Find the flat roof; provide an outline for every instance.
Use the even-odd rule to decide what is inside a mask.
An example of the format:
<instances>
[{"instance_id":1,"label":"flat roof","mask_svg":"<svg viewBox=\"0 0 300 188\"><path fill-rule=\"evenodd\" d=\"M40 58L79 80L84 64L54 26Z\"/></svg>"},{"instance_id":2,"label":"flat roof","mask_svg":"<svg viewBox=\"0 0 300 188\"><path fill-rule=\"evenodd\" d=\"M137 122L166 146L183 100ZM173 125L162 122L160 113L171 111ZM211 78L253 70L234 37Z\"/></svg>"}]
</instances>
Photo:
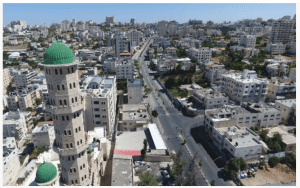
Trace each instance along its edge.
<instances>
[{"instance_id":1,"label":"flat roof","mask_svg":"<svg viewBox=\"0 0 300 188\"><path fill-rule=\"evenodd\" d=\"M118 136L116 141L115 150L133 150L140 151L142 148L143 150L143 142L145 138L146 140L146 136L144 132L145 131L137 131L133 132L124 132L120 135Z\"/></svg>"},{"instance_id":2,"label":"flat roof","mask_svg":"<svg viewBox=\"0 0 300 188\"><path fill-rule=\"evenodd\" d=\"M279 103L288 107L292 107L294 103L295 105L296 103L296 99L289 99L285 100L275 100L275 103Z\"/></svg>"},{"instance_id":3,"label":"flat roof","mask_svg":"<svg viewBox=\"0 0 300 188\"><path fill-rule=\"evenodd\" d=\"M160 133L156 124L149 124L148 127L150 132L155 145L155 148L158 149L167 149L164 142L162 137Z\"/></svg>"},{"instance_id":4,"label":"flat roof","mask_svg":"<svg viewBox=\"0 0 300 188\"><path fill-rule=\"evenodd\" d=\"M112 180L111 185L114 186L132 186L133 184L132 164L132 163L131 159L118 158L114 158L113 160L112 169Z\"/></svg>"}]
</instances>

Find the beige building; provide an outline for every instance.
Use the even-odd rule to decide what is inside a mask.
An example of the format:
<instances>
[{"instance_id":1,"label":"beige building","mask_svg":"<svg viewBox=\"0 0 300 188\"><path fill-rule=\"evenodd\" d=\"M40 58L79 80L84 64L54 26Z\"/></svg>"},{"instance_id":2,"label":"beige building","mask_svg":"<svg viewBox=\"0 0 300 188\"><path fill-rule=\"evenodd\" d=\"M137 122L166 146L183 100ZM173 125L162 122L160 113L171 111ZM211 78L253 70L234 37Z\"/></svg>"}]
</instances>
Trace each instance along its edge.
<instances>
[{"instance_id":1,"label":"beige building","mask_svg":"<svg viewBox=\"0 0 300 188\"><path fill-rule=\"evenodd\" d=\"M8 68L4 68L3 71L3 94L7 94L7 88L9 85L11 81L11 79L10 72Z\"/></svg>"},{"instance_id":2,"label":"beige building","mask_svg":"<svg viewBox=\"0 0 300 188\"><path fill-rule=\"evenodd\" d=\"M266 95L270 101L285 99L297 98L296 97L296 83L292 82L288 77L285 76L280 78L274 77L273 77L270 79L267 91L267 95Z\"/></svg>"},{"instance_id":3,"label":"beige building","mask_svg":"<svg viewBox=\"0 0 300 188\"><path fill-rule=\"evenodd\" d=\"M27 108L30 107L34 108L37 107L36 100L37 99L41 98L40 92L38 85L32 85L27 87L27 90L23 90L21 94L18 97L18 102L20 110L21 111L26 111Z\"/></svg>"},{"instance_id":4,"label":"beige building","mask_svg":"<svg viewBox=\"0 0 300 188\"><path fill-rule=\"evenodd\" d=\"M267 135L268 138L271 138L275 135L273 134L277 134L277 133L281 135L282 137L282 141L286 147L287 151L296 151L296 137L283 130L278 127L274 127L276 128L269 129L269 131Z\"/></svg>"},{"instance_id":5,"label":"beige building","mask_svg":"<svg viewBox=\"0 0 300 188\"><path fill-rule=\"evenodd\" d=\"M27 132L26 119L24 114L17 111L15 112L8 112L3 115L3 138L12 137L13 137L18 141L22 140L23 139L27 136Z\"/></svg>"},{"instance_id":6,"label":"beige building","mask_svg":"<svg viewBox=\"0 0 300 188\"><path fill-rule=\"evenodd\" d=\"M53 125L46 123L40 125L35 127L32 132L32 137L34 145L34 147L46 146L50 148L54 147L53 146L54 141L55 137L55 134Z\"/></svg>"},{"instance_id":7,"label":"beige building","mask_svg":"<svg viewBox=\"0 0 300 188\"><path fill-rule=\"evenodd\" d=\"M289 99L285 100L275 100L275 105L278 109L282 110L282 120L283 118L286 122L288 120L290 116L294 116L294 112L296 111L296 99Z\"/></svg>"},{"instance_id":8,"label":"beige building","mask_svg":"<svg viewBox=\"0 0 300 188\"><path fill-rule=\"evenodd\" d=\"M21 165L20 162L17 148L5 148L7 149L3 149L3 163L4 161L3 170L3 186L14 186L17 180Z\"/></svg>"}]
</instances>

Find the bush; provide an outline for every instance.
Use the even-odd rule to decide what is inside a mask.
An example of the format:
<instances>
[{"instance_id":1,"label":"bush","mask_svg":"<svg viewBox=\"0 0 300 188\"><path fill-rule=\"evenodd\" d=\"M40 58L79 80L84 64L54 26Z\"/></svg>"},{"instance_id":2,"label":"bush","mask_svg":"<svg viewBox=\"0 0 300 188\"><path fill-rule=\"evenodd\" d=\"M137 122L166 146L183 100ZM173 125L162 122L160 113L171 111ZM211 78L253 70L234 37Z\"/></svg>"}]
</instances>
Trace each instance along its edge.
<instances>
[{"instance_id":1,"label":"bush","mask_svg":"<svg viewBox=\"0 0 300 188\"><path fill-rule=\"evenodd\" d=\"M210 186L215 186L215 180L212 180L210 184L212 185Z\"/></svg>"},{"instance_id":2,"label":"bush","mask_svg":"<svg viewBox=\"0 0 300 188\"><path fill-rule=\"evenodd\" d=\"M254 129L255 131L259 131L259 127L257 126L255 126Z\"/></svg>"},{"instance_id":3,"label":"bush","mask_svg":"<svg viewBox=\"0 0 300 188\"><path fill-rule=\"evenodd\" d=\"M152 116L155 117L159 116L158 115L158 112L155 110L152 111Z\"/></svg>"},{"instance_id":4,"label":"bush","mask_svg":"<svg viewBox=\"0 0 300 188\"><path fill-rule=\"evenodd\" d=\"M280 161L280 159L278 157L274 156L275 157L271 157L268 162L269 166L272 168L276 166Z\"/></svg>"},{"instance_id":5,"label":"bush","mask_svg":"<svg viewBox=\"0 0 300 188\"><path fill-rule=\"evenodd\" d=\"M203 163L200 159L199 164L200 167L203 166Z\"/></svg>"}]
</instances>

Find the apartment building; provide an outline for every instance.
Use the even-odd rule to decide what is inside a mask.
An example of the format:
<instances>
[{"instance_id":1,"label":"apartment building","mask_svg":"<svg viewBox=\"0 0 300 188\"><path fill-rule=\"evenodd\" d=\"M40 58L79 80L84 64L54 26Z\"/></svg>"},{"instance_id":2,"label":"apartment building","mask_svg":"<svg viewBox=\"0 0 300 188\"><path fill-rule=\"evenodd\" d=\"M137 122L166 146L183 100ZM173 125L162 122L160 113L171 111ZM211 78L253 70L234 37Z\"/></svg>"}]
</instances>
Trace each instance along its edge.
<instances>
[{"instance_id":1,"label":"apartment building","mask_svg":"<svg viewBox=\"0 0 300 188\"><path fill-rule=\"evenodd\" d=\"M296 83L296 68L291 68L290 71L289 76L290 80Z\"/></svg>"},{"instance_id":2,"label":"apartment building","mask_svg":"<svg viewBox=\"0 0 300 188\"><path fill-rule=\"evenodd\" d=\"M3 115L3 138L12 137L13 137L17 140L15 141L19 141L23 139L27 136L27 132L26 119L24 114L19 111L15 111L17 112L8 112Z\"/></svg>"},{"instance_id":3,"label":"apartment building","mask_svg":"<svg viewBox=\"0 0 300 188\"><path fill-rule=\"evenodd\" d=\"M213 83L215 83L221 79L222 79L222 74L228 73L228 71L226 70L224 65L222 64L213 64L213 66L211 65L210 67L206 67L205 72L205 79L210 82Z\"/></svg>"},{"instance_id":4,"label":"apartment building","mask_svg":"<svg viewBox=\"0 0 300 188\"><path fill-rule=\"evenodd\" d=\"M139 46L140 44L140 40L141 34L140 32L136 30L133 30L129 32L128 31L127 36L130 41L133 47L134 46Z\"/></svg>"},{"instance_id":5,"label":"apartment building","mask_svg":"<svg viewBox=\"0 0 300 188\"><path fill-rule=\"evenodd\" d=\"M21 169L21 165L18 153L18 148L3 148L3 177L6 177L4 178L3 179L3 186L15 186L15 184L17 180Z\"/></svg>"},{"instance_id":6,"label":"apartment building","mask_svg":"<svg viewBox=\"0 0 300 188\"><path fill-rule=\"evenodd\" d=\"M282 76L287 74L289 67L287 64L281 63L282 64L278 63L271 63L273 64L269 64L266 66L266 70L269 76L272 77Z\"/></svg>"},{"instance_id":7,"label":"apartment building","mask_svg":"<svg viewBox=\"0 0 300 188\"><path fill-rule=\"evenodd\" d=\"M11 81L10 70L8 68L4 68L3 71L3 94L7 94L7 88L9 85Z\"/></svg>"},{"instance_id":8,"label":"apartment building","mask_svg":"<svg viewBox=\"0 0 300 188\"><path fill-rule=\"evenodd\" d=\"M282 99L287 99L296 98L296 83L292 81L292 80L285 76L284 76L280 78L273 77L270 79L267 91L267 96L270 102L271 101Z\"/></svg>"},{"instance_id":9,"label":"apartment building","mask_svg":"<svg viewBox=\"0 0 300 188\"><path fill-rule=\"evenodd\" d=\"M135 131L144 130L144 126L147 126L150 121L150 115L148 114L146 106L143 104L123 104L122 109L121 107L119 117L118 130L121 131Z\"/></svg>"},{"instance_id":10,"label":"apartment building","mask_svg":"<svg viewBox=\"0 0 300 188\"><path fill-rule=\"evenodd\" d=\"M176 53L176 49L173 47L169 47L167 48L166 49L166 54L170 55L174 55L175 57Z\"/></svg>"},{"instance_id":11,"label":"apartment building","mask_svg":"<svg viewBox=\"0 0 300 188\"><path fill-rule=\"evenodd\" d=\"M123 59L118 59L116 66L116 73L117 79L129 79L133 78L134 72L134 63L133 59L129 58L125 58Z\"/></svg>"},{"instance_id":12,"label":"apartment building","mask_svg":"<svg viewBox=\"0 0 300 188\"><path fill-rule=\"evenodd\" d=\"M197 59L199 63L206 60L210 61L212 56L212 50L208 47L201 47L198 49L192 48L190 51L190 57L194 58L192 59Z\"/></svg>"},{"instance_id":13,"label":"apartment building","mask_svg":"<svg viewBox=\"0 0 300 188\"><path fill-rule=\"evenodd\" d=\"M113 15L112 17L106 17L106 23L109 24L114 24L115 23L115 19Z\"/></svg>"},{"instance_id":14,"label":"apartment building","mask_svg":"<svg viewBox=\"0 0 300 188\"><path fill-rule=\"evenodd\" d=\"M268 44L267 42L266 51L273 54L284 54L286 50L286 45L282 43L275 43L269 42Z\"/></svg>"},{"instance_id":15,"label":"apartment building","mask_svg":"<svg viewBox=\"0 0 300 188\"><path fill-rule=\"evenodd\" d=\"M294 24L292 21L282 20L284 19L281 19L273 21L272 26L272 28L270 42L275 43L281 43L285 44L291 41L291 34Z\"/></svg>"},{"instance_id":16,"label":"apartment building","mask_svg":"<svg viewBox=\"0 0 300 188\"><path fill-rule=\"evenodd\" d=\"M241 46L254 48L256 43L256 36L254 35L243 35L242 37L241 35L240 44Z\"/></svg>"},{"instance_id":17,"label":"apartment building","mask_svg":"<svg viewBox=\"0 0 300 188\"><path fill-rule=\"evenodd\" d=\"M36 72L35 70L23 69L14 69L11 71L14 79L14 81L18 90L20 91L24 88L31 84L31 80L35 78L36 74Z\"/></svg>"},{"instance_id":18,"label":"apartment building","mask_svg":"<svg viewBox=\"0 0 300 188\"><path fill-rule=\"evenodd\" d=\"M231 37L230 40L231 43L235 44L240 45L240 42L241 38L237 37Z\"/></svg>"},{"instance_id":19,"label":"apartment building","mask_svg":"<svg viewBox=\"0 0 300 188\"><path fill-rule=\"evenodd\" d=\"M105 129L106 136L111 133L115 124L116 108L117 95L116 92L117 91L116 86L116 76L110 76L106 78L104 77L100 77L96 76L90 81L86 90L82 90L82 93L85 98L85 114L84 119L85 123L85 127L87 131L92 131L96 127L104 127Z\"/></svg>"},{"instance_id":20,"label":"apartment building","mask_svg":"<svg viewBox=\"0 0 300 188\"><path fill-rule=\"evenodd\" d=\"M229 96L230 99L236 103L249 102L251 101L259 103L264 101L267 93L268 84L269 84L267 79L258 78L256 72L245 69L243 73L239 73L223 74L222 77L221 81L220 79L222 92Z\"/></svg>"},{"instance_id":21,"label":"apartment building","mask_svg":"<svg viewBox=\"0 0 300 188\"><path fill-rule=\"evenodd\" d=\"M284 100L275 100L275 105L278 109L282 110L282 119L286 121L288 121L288 120L292 115L293 117L295 113L296 115L296 99L288 99Z\"/></svg>"},{"instance_id":22,"label":"apartment building","mask_svg":"<svg viewBox=\"0 0 300 188\"><path fill-rule=\"evenodd\" d=\"M118 59L115 57L109 57L108 59L104 60L103 65L103 70L104 72L115 71L116 69L116 64Z\"/></svg>"},{"instance_id":23,"label":"apartment building","mask_svg":"<svg viewBox=\"0 0 300 188\"><path fill-rule=\"evenodd\" d=\"M136 79L127 79L127 83L128 97L128 104L137 104L141 103L141 102L143 98L143 91L142 80L140 79L134 78Z\"/></svg>"},{"instance_id":24,"label":"apartment building","mask_svg":"<svg viewBox=\"0 0 300 188\"><path fill-rule=\"evenodd\" d=\"M18 97L17 93L13 92L9 94L4 100L8 101L7 102L6 105L7 103L7 107L9 111L17 111L19 107L19 104Z\"/></svg>"},{"instance_id":25,"label":"apartment building","mask_svg":"<svg viewBox=\"0 0 300 188\"><path fill-rule=\"evenodd\" d=\"M52 124L45 123L35 127L32 132L32 138L34 146L35 147L46 146L52 149L55 138L55 134L54 127Z\"/></svg>"},{"instance_id":26,"label":"apartment building","mask_svg":"<svg viewBox=\"0 0 300 188\"><path fill-rule=\"evenodd\" d=\"M120 57L120 53L121 53L126 50L126 51L131 52L132 43L131 43L130 39L129 39L126 37L116 37L115 49L115 53L118 58Z\"/></svg>"},{"instance_id":27,"label":"apartment building","mask_svg":"<svg viewBox=\"0 0 300 188\"><path fill-rule=\"evenodd\" d=\"M288 48L287 52L292 54L296 54L296 35L291 35L291 41L286 44L286 45L289 49Z\"/></svg>"},{"instance_id":28,"label":"apartment building","mask_svg":"<svg viewBox=\"0 0 300 188\"><path fill-rule=\"evenodd\" d=\"M22 91L18 97L18 104L21 111L27 111L25 110L29 107L32 107L33 109L37 106L36 102L36 98L37 99L41 98L41 93L38 85L29 85L26 89L22 90Z\"/></svg>"},{"instance_id":29,"label":"apartment building","mask_svg":"<svg viewBox=\"0 0 300 188\"><path fill-rule=\"evenodd\" d=\"M214 126L213 131L212 138L215 145L220 151L226 154L231 158L237 158L241 157L245 159L246 161L248 160L257 159L259 160L262 153L262 149L263 145L259 140L260 136L248 128L235 125L236 126L232 126L216 128Z\"/></svg>"},{"instance_id":30,"label":"apartment building","mask_svg":"<svg viewBox=\"0 0 300 188\"><path fill-rule=\"evenodd\" d=\"M193 102L201 105L203 108L208 109L219 108L223 106L228 104L229 97L224 94L220 92L210 88L199 88L201 89L197 89L193 90Z\"/></svg>"}]
</instances>

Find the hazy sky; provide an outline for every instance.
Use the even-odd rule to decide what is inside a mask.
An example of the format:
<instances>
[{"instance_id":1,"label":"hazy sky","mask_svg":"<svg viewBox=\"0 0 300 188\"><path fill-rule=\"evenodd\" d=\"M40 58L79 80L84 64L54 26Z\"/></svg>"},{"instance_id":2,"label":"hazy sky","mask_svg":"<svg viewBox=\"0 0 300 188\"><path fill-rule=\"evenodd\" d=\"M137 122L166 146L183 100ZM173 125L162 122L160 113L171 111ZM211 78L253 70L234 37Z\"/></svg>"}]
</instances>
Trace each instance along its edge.
<instances>
[{"instance_id":1,"label":"hazy sky","mask_svg":"<svg viewBox=\"0 0 300 188\"><path fill-rule=\"evenodd\" d=\"M11 4L3 3L3 24L6 25L15 20L25 20L30 25L42 25L45 23L49 26L53 21L61 23L62 20L67 19L71 21L73 19L85 21L92 20L97 23L101 23L105 21L105 16L114 16L116 22L129 22L131 18L135 18L138 23L146 22L146 23L164 20L170 21L175 20L181 23L186 22L190 19L202 19L205 23L209 20L216 22L231 21L233 22L238 20L247 19L255 19L260 16L264 21L270 18L277 19L289 14L292 18L296 12L296 3L290 4L233 4L235 3L227 4L56 4Z\"/></svg>"}]
</instances>

